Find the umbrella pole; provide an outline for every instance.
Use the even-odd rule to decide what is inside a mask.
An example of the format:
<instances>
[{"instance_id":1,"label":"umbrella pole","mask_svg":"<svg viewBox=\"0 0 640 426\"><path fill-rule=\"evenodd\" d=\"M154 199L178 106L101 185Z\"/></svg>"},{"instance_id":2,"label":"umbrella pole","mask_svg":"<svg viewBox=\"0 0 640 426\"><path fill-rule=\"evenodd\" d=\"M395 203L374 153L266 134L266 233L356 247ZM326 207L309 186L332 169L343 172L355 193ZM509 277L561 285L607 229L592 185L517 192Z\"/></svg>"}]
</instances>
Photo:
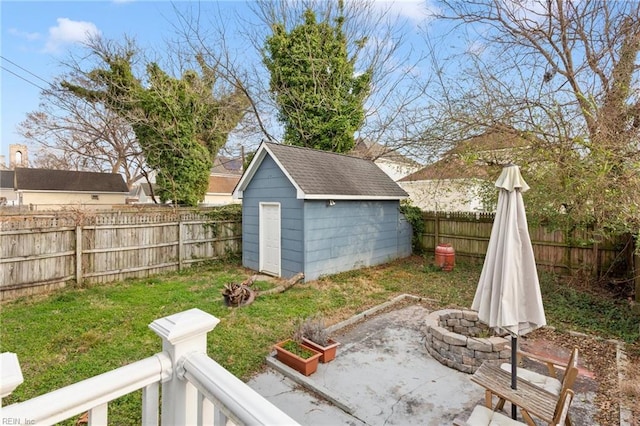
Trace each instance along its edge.
<instances>
[{"instance_id":1,"label":"umbrella pole","mask_svg":"<svg viewBox=\"0 0 640 426\"><path fill-rule=\"evenodd\" d=\"M517 336L513 335L512 334L511 355L511 388L515 390L517 387ZM511 415L514 420L517 418L517 409L516 405L512 403L511 406L511 411L512 411Z\"/></svg>"}]
</instances>

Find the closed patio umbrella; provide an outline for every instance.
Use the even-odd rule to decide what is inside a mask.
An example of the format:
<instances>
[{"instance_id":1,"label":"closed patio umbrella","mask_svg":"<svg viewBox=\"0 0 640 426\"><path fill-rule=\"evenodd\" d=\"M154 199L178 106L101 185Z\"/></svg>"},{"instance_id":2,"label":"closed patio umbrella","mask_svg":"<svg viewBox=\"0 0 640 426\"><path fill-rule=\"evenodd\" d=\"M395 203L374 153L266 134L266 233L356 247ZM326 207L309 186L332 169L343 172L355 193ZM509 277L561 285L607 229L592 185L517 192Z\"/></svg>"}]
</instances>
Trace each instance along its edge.
<instances>
[{"instance_id":1,"label":"closed patio umbrella","mask_svg":"<svg viewBox=\"0 0 640 426\"><path fill-rule=\"evenodd\" d=\"M546 324L534 255L529 234L522 192L528 191L529 187L522 177L518 166L511 165L504 168L495 185L499 188L498 204L486 255L478 285L471 309L478 311L479 320L497 330L510 333L512 340L512 353L511 358L512 371L511 386L515 389L517 385L517 338ZM516 408L512 405L512 418L516 418Z\"/></svg>"}]
</instances>

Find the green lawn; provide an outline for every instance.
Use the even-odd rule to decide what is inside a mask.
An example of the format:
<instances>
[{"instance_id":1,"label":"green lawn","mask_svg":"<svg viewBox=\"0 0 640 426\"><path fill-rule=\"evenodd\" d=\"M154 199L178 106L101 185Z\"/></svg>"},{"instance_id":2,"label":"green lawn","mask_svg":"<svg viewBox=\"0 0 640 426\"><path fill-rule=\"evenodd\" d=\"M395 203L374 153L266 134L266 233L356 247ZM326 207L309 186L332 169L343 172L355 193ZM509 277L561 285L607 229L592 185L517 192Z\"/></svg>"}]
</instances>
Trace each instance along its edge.
<instances>
[{"instance_id":1,"label":"green lawn","mask_svg":"<svg viewBox=\"0 0 640 426\"><path fill-rule=\"evenodd\" d=\"M258 297L253 304L240 308L227 308L222 301L221 292L225 283L243 281L253 273L234 263L214 263L180 273L76 289L70 288L48 295L2 303L0 318L0 350L18 353L25 381L12 395L4 400L4 405L24 400L152 355L161 350L161 340L147 327L154 319L196 307L219 318L221 322L208 336L209 355L244 381L263 367L265 358L273 344L290 336L296 320L317 313L323 314L328 326L404 293L432 299L434 307L469 307L473 298L481 266L458 264L453 272L442 272L431 267L432 259L415 256L388 265L334 275L311 283L299 284L283 293ZM540 274L547 323L560 329L570 329L638 344L640 315L633 313L627 304L576 290L550 274ZM140 424L140 394L136 393L110 404L110 419L113 424ZM260 280L254 286L266 290L275 284Z\"/></svg>"}]
</instances>

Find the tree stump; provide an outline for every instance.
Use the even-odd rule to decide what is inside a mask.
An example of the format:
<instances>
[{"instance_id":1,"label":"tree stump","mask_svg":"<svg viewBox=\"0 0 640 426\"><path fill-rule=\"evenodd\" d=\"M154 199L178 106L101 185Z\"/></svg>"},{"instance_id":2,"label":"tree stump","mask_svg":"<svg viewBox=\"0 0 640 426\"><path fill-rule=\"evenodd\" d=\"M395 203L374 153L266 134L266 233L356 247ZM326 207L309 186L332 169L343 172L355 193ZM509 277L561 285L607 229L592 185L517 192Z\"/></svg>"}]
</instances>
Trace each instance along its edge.
<instances>
[{"instance_id":1,"label":"tree stump","mask_svg":"<svg viewBox=\"0 0 640 426\"><path fill-rule=\"evenodd\" d=\"M257 279L257 275L254 275L241 283L231 283L225 284L222 294L223 296L225 305L231 307L236 307L245 306L251 304L257 296L272 294L281 293L287 290L304 278L304 273L298 273L285 282L284 284L262 292L250 288Z\"/></svg>"}]
</instances>

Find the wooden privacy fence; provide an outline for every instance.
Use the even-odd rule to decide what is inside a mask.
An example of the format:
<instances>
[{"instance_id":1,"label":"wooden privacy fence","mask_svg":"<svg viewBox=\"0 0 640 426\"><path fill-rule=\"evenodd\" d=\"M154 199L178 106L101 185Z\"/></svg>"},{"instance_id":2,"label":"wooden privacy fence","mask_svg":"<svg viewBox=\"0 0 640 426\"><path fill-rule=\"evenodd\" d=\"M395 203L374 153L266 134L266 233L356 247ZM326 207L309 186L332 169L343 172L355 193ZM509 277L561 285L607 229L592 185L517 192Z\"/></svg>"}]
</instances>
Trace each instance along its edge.
<instances>
[{"instance_id":1,"label":"wooden privacy fence","mask_svg":"<svg viewBox=\"0 0 640 426\"><path fill-rule=\"evenodd\" d=\"M227 254L240 254L242 244L241 219L213 220L206 214L209 209L190 210L171 210L165 208L149 211L126 211L41 215L0 216L0 301L43 292L62 287L71 281L79 284L115 281L133 277L142 277L181 269L197 262L219 258ZM579 271L598 276L612 267L625 267L627 272L640 269L640 259L633 255L633 247L622 237L616 240L594 243L589 230L560 231L529 227L537 265L541 268L564 274L571 274ZM424 212L426 229L422 237L423 247L432 254L438 243L449 243L455 248L456 258L478 262L484 261L494 217L491 213L442 213ZM640 272L634 272L636 296L640 293Z\"/></svg>"},{"instance_id":2,"label":"wooden privacy fence","mask_svg":"<svg viewBox=\"0 0 640 426\"><path fill-rule=\"evenodd\" d=\"M623 236L613 240L595 242L591 230L577 229L571 231L555 230L530 226L529 229L537 267L562 274L572 274L580 271L598 277L610 268L623 268L627 272L633 269L633 245ZM422 240L425 250L432 253L439 243L448 243L453 246L456 258L474 262L484 262L494 218L494 213L438 212L424 212L425 230Z\"/></svg>"},{"instance_id":3,"label":"wooden privacy fence","mask_svg":"<svg viewBox=\"0 0 640 426\"><path fill-rule=\"evenodd\" d=\"M2 216L0 224L0 300L49 291L61 287L72 281L78 284L114 281L132 277L144 277L159 273L178 270L197 262L219 258L229 253L234 254L241 251L241 220L211 220L207 214L207 209L193 210L170 210L165 208L154 211L123 211L109 212L19 216Z\"/></svg>"}]
</instances>

